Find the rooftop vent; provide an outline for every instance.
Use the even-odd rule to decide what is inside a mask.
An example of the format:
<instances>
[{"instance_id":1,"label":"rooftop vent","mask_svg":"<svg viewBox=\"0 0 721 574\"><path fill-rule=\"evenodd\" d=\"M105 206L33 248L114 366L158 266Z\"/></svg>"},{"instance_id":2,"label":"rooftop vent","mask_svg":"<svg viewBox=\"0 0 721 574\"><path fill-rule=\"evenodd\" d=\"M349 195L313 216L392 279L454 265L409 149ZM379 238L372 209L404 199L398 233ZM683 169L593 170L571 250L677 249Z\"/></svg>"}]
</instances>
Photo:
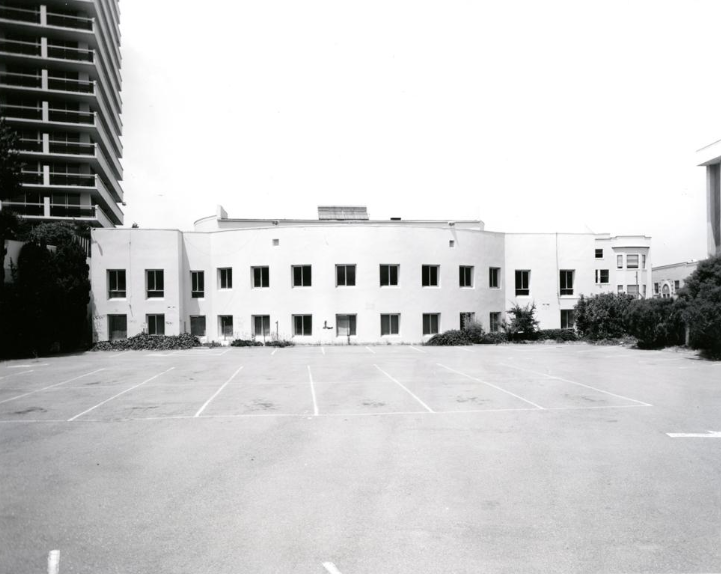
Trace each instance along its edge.
<instances>
[{"instance_id":1,"label":"rooftop vent","mask_svg":"<svg viewBox=\"0 0 721 574\"><path fill-rule=\"evenodd\" d=\"M330 220L340 221L349 220L369 220L366 206L318 206L318 216L319 220L327 221Z\"/></svg>"}]
</instances>

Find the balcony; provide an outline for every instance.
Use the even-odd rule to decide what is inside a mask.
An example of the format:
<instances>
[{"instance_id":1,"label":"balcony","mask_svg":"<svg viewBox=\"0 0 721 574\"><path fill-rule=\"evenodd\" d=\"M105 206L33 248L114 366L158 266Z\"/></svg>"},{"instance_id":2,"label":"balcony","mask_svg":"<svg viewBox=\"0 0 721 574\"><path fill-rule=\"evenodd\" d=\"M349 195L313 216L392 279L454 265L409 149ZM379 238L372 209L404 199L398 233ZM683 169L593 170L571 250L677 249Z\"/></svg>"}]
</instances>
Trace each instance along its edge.
<instances>
[{"instance_id":1,"label":"balcony","mask_svg":"<svg viewBox=\"0 0 721 574\"><path fill-rule=\"evenodd\" d=\"M50 26L75 30L94 31L94 21L92 18L62 14L48 11L46 19L47 25Z\"/></svg>"},{"instance_id":2,"label":"balcony","mask_svg":"<svg viewBox=\"0 0 721 574\"><path fill-rule=\"evenodd\" d=\"M35 24L40 24L40 12L39 8L33 9L29 9L6 6L0 6L0 19L16 22Z\"/></svg>"},{"instance_id":3,"label":"balcony","mask_svg":"<svg viewBox=\"0 0 721 574\"><path fill-rule=\"evenodd\" d=\"M94 19L89 17L72 15L49 11L47 11L45 26L70 30L89 31L94 32ZM22 24L43 25L41 13L39 8L22 8L7 6L0 6L0 20L4 20L12 23Z\"/></svg>"},{"instance_id":4,"label":"balcony","mask_svg":"<svg viewBox=\"0 0 721 574\"><path fill-rule=\"evenodd\" d=\"M95 95L95 82L71 79L49 76L47 79L47 90L50 91L86 95ZM9 73L0 73L0 85L5 87L38 90L43 90L43 79L41 75L37 74Z\"/></svg>"},{"instance_id":5,"label":"balcony","mask_svg":"<svg viewBox=\"0 0 721 574\"><path fill-rule=\"evenodd\" d=\"M0 52L13 55L33 56L40 57L41 55L41 46L40 42L17 41L17 40L0 39Z\"/></svg>"},{"instance_id":6,"label":"balcony","mask_svg":"<svg viewBox=\"0 0 721 574\"><path fill-rule=\"evenodd\" d=\"M92 49L67 47L48 44L47 47L47 57L56 59L69 61L94 63L95 58L94 57L95 51Z\"/></svg>"},{"instance_id":7,"label":"balcony","mask_svg":"<svg viewBox=\"0 0 721 574\"><path fill-rule=\"evenodd\" d=\"M116 180L122 179L122 168L118 169L115 163L111 164L98 145L93 142L84 142L86 143L58 140L48 140L47 145L37 139L21 138L19 152L24 155L30 155L40 160L64 161L79 164L89 164L94 171L110 182L109 185L117 202L122 202L122 190Z\"/></svg>"},{"instance_id":8,"label":"balcony","mask_svg":"<svg viewBox=\"0 0 721 574\"><path fill-rule=\"evenodd\" d=\"M48 42L47 47L47 58L72 62L95 63L95 50L87 48L78 48L55 45ZM10 55L41 57L43 52L41 42L37 42L16 40L0 39L0 52Z\"/></svg>"},{"instance_id":9,"label":"balcony","mask_svg":"<svg viewBox=\"0 0 721 574\"><path fill-rule=\"evenodd\" d=\"M29 220L64 220L79 221L88 223L94 227L113 227L118 224L122 224L122 216L119 222L113 222L99 205L90 206L70 206L65 204L41 203L33 203L2 201L2 207L7 208Z\"/></svg>"},{"instance_id":10,"label":"balcony","mask_svg":"<svg viewBox=\"0 0 721 574\"><path fill-rule=\"evenodd\" d=\"M0 73L0 85L7 87L29 88L34 89L42 89L42 79L40 75L32 74L9 73L5 72Z\"/></svg>"},{"instance_id":11,"label":"balcony","mask_svg":"<svg viewBox=\"0 0 721 574\"><path fill-rule=\"evenodd\" d=\"M60 91L63 92L85 94L95 94L95 81L88 81L72 79L54 77L48 76L48 90Z\"/></svg>"}]
</instances>

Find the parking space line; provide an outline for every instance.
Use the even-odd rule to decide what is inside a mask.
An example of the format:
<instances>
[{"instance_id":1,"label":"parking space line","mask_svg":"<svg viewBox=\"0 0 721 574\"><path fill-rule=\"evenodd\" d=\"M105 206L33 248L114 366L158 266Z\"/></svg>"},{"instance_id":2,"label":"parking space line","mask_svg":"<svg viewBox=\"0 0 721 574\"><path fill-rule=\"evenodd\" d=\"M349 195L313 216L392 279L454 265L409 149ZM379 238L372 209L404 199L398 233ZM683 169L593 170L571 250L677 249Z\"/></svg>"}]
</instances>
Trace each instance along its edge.
<instances>
[{"instance_id":1,"label":"parking space line","mask_svg":"<svg viewBox=\"0 0 721 574\"><path fill-rule=\"evenodd\" d=\"M336 567L332 562L325 562L324 561L323 566L330 574L342 574Z\"/></svg>"},{"instance_id":2,"label":"parking space line","mask_svg":"<svg viewBox=\"0 0 721 574\"><path fill-rule=\"evenodd\" d=\"M420 353L425 353L425 351L417 348L415 346L411 345L410 348Z\"/></svg>"},{"instance_id":3,"label":"parking space line","mask_svg":"<svg viewBox=\"0 0 721 574\"><path fill-rule=\"evenodd\" d=\"M367 346L365 347L370 353L375 354L375 353L376 352L369 347Z\"/></svg>"},{"instance_id":4,"label":"parking space line","mask_svg":"<svg viewBox=\"0 0 721 574\"><path fill-rule=\"evenodd\" d=\"M633 402L637 403L643 406L652 406L651 404L607 391L575 381L552 375L549 375L545 373L501 363L502 366L519 370L542 376L547 378L559 380L580 386L605 394Z\"/></svg>"},{"instance_id":5,"label":"parking space line","mask_svg":"<svg viewBox=\"0 0 721 574\"><path fill-rule=\"evenodd\" d=\"M313 402L314 412L314 416L318 416L319 412L316 397L314 386L314 382L313 379L310 364L307 367L310 384L311 393Z\"/></svg>"},{"instance_id":6,"label":"parking space line","mask_svg":"<svg viewBox=\"0 0 721 574\"><path fill-rule=\"evenodd\" d=\"M170 368L146 380L139 384L125 390L107 399L69 419L68 418L68 422L72 422L81 416L114 399L140 386L149 382L174 369L174 367L170 367Z\"/></svg>"},{"instance_id":7,"label":"parking space line","mask_svg":"<svg viewBox=\"0 0 721 574\"><path fill-rule=\"evenodd\" d=\"M434 413L433 409L432 409L411 391L406 387L390 375L375 364L373 365L382 373L391 380L398 385L414 398L418 402L430 413Z\"/></svg>"},{"instance_id":8,"label":"parking space line","mask_svg":"<svg viewBox=\"0 0 721 574\"><path fill-rule=\"evenodd\" d=\"M272 356L276 353L278 349L277 348L275 349L271 352L271 356Z\"/></svg>"},{"instance_id":9,"label":"parking space line","mask_svg":"<svg viewBox=\"0 0 721 574\"><path fill-rule=\"evenodd\" d=\"M24 371L13 373L0 377L0 380L14 376L16 376L31 373L35 371L33 370L27 370L29 371Z\"/></svg>"},{"instance_id":10,"label":"parking space line","mask_svg":"<svg viewBox=\"0 0 721 574\"><path fill-rule=\"evenodd\" d=\"M324 355L325 355L325 351L323 346L322 345L320 349L322 353Z\"/></svg>"},{"instance_id":11,"label":"parking space line","mask_svg":"<svg viewBox=\"0 0 721 574\"><path fill-rule=\"evenodd\" d=\"M198 418L203 411L211 402L233 379L243 368L243 365L237 369L225 383L209 398L196 413L194 417Z\"/></svg>"},{"instance_id":12,"label":"parking space line","mask_svg":"<svg viewBox=\"0 0 721 574\"><path fill-rule=\"evenodd\" d=\"M510 395L523 401L541 410L545 410L543 407L518 395L500 387L487 382L467 374L460 371L455 370L440 363L436 363L440 366L452 372L459 374L468 378L496 389Z\"/></svg>"},{"instance_id":13,"label":"parking space line","mask_svg":"<svg viewBox=\"0 0 721 574\"><path fill-rule=\"evenodd\" d=\"M13 397L0 401L0 405L1 404L15 400L29 395L59 386L69 382L71 382L87 376L89 376L105 369L101 368L96 370L67 380L62 382L58 383L39 389L32 391Z\"/></svg>"},{"instance_id":14,"label":"parking space line","mask_svg":"<svg viewBox=\"0 0 721 574\"><path fill-rule=\"evenodd\" d=\"M59 572L60 553L59 550L53 550L49 552L47 564L47 570L48 574L58 574Z\"/></svg>"},{"instance_id":15,"label":"parking space line","mask_svg":"<svg viewBox=\"0 0 721 574\"><path fill-rule=\"evenodd\" d=\"M29 364L13 365L6 367L9 369L29 368L34 367L46 366L50 365L47 363L43 363L45 364Z\"/></svg>"}]
</instances>

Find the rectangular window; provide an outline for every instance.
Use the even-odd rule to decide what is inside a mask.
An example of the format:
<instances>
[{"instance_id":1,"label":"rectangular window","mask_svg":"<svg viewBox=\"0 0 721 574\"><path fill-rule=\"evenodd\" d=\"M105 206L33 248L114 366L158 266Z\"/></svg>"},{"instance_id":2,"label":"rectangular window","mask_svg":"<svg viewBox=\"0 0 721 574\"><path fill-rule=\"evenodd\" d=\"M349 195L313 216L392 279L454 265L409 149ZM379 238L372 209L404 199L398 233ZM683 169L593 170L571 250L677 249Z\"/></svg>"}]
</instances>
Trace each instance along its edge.
<instances>
[{"instance_id":1,"label":"rectangular window","mask_svg":"<svg viewBox=\"0 0 721 574\"><path fill-rule=\"evenodd\" d=\"M356 266L351 264L352 265L336 265L336 286L356 286Z\"/></svg>"},{"instance_id":2,"label":"rectangular window","mask_svg":"<svg viewBox=\"0 0 721 574\"><path fill-rule=\"evenodd\" d=\"M312 336L312 315L293 315L293 336Z\"/></svg>"},{"instance_id":3,"label":"rectangular window","mask_svg":"<svg viewBox=\"0 0 721 574\"><path fill-rule=\"evenodd\" d=\"M233 337L233 316L224 316L222 315L218 317L219 323L219 332L220 336L227 337Z\"/></svg>"},{"instance_id":4,"label":"rectangular window","mask_svg":"<svg viewBox=\"0 0 721 574\"><path fill-rule=\"evenodd\" d=\"M399 265L386 265L382 264L380 267L380 286L398 286L399 270Z\"/></svg>"},{"instance_id":5,"label":"rectangular window","mask_svg":"<svg viewBox=\"0 0 721 574\"><path fill-rule=\"evenodd\" d=\"M647 285L644 284L642 287L642 294L643 298L646 298L647 294Z\"/></svg>"},{"instance_id":6,"label":"rectangular window","mask_svg":"<svg viewBox=\"0 0 721 574\"><path fill-rule=\"evenodd\" d=\"M127 338L127 316L123 314L124 315L108 315L108 326L109 340L112 341Z\"/></svg>"},{"instance_id":7,"label":"rectangular window","mask_svg":"<svg viewBox=\"0 0 721 574\"><path fill-rule=\"evenodd\" d=\"M617 285L617 293L622 294L624 292L623 287L623 285Z\"/></svg>"},{"instance_id":8,"label":"rectangular window","mask_svg":"<svg viewBox=\"0 0 721 574\"><path fill-rule=\"evenodd\" d=\"M440 314L423 314L423 335L431 335L439 333L439 322Z\"/></svg>"},{"instance_id":9,"label":"rectangular window","mask_svg":"<svg viewBox=\"0 0 721 574\"><path fill-rule=\"evenodd\" d=\"M191 335L199 337L204 337L206 334L206 316L190 316Z\"/></svg>"},{"instance_id":10,"label":"rectangular window","mask_svg":"<svg viewBox=\"0 0 721 574\"><path fill-rule=\"evenodd\" d=\"M627 288L627 293L632 296L637 297L639 296L639 286L637 285L628 285Z\"/></svg>"},{"instance_id":11,"label":"rectangular window","mask_svg":"<svg viewBox=\"0 0 721 574\"><path fill-rule=\"evenodd\" d=\"M472 288L473 286L473 276L474 266L459 266L459 287Z\"/></svg>"},{"instance_id":12,"label":"rectangular window","mask_svg":"<svg viewBox=\"0 0 721 574\"><path fill-rule=\"evenodd\" d=\"M165 319L164 314L147 314L146 317L147 327L149 335L165 335Z\"/></svg>"},{"instance_id":13,"label":"rectangular window","mask_svg":"<svg viewBox=\"0 0 721 574\"><path fill-rule=\"evenodd\" d=\"M491 312L490 315L489 325L490 327L490 332L498 332L500 328L501 322L501 312Z\"/></svg>"},{"instance_id":14,"label":"rectangular window","mask_svg":"<svg viewBox=\"0 0 721 574\"><path fill-rule=\"evenodd\" d=\"M560 270L560 295L574 295L574 278L575 270Z\"/></svg>"},{"instance_id":15,"label":"rectangular window","mask_svg":"<svg viewBox=\"0 0 721 574\"><path fill-rule=\"evenodd\" d=\"M270 316L266 315L262 316L252 316L253 326L253 332L254 336L265 337L270 336Z\"/></svg>"},{"instance_id":16,"label":"rectangular window","mask_svg":"<svg viewBox=\"0 0 721 574\"><path fill-rule=\"evenodd\" d=\"M253 288L269 288L269 267L264 266L262 267L252 267L252 284Z\"/></svg>"},{"instance_id":17,"label":"rectangular window","mask_svg":"<svg viewBox=\"0 0 721 574\"><path fill-rule=\"evenodd\" d=\"M381 336L394 335L399 335L399 330L400 314L381 314Z\"/></svg>"},{"instance_id":18,"label":"rectangular window","mask_svg":"<svg viewBox=\"0 0 721 574\"><path fill-rule=\"evenodd\" d=\"M654 283L654 293L657 294L659 293L659 283Z\"/></svg>"},{"instance_id":19,"label":"rectangular window","mask_svg":"<svg viewBox=\"0 0 721 574\"><path fill-rule=\"evenodd\" d=\"M530 293L530 270L515 270L515 292L516 296L528 296Z\"/></svg>"},{"instance_id":20,"label":"rectangular window","mask_svg":"<svg viewBox=\"0 0 721 574\"><path fill-rule=\"evenodd\" d=\"M603 249L595 249L595 258L598 259L603 259Z\"/></svg>"},{"instance_id":21,"label":"rectangular window","mask_svg":"<svg viewBox=\"0 0 721 574\"><path fill-rule=\"evenodd\" d=\"M218 283L219 289L232 289L232 268L218 268Z\"/></svg>"},{"instance_id":22,"label":"rectangular window","mask_svg":"<svg viewBox=\"0 0 721 574\"><path fill-rule=\"evenodd\" d=\"M574 310L561 310L561 329L573 329L575 322Z\"/></svg>"},{"instance_id":23,"label":"rectangular window","mask_svg":"<svg viewBox=\"0 0 721 574\"><path fill-rule=\"evenodd\" d=\"M490 267L489 270L489 288L500 288L500 268Z\"/></svg>"},{"instance_id":24,"label":"rectangular window","mask_svg":"<svg viewBox=\"0 0 721 574\"><path fill-rule=\"evenodd\" d=\"M204 271L191 271L191 298L204 298Z\"/></svg>"},{"instance_id":25,"label":"rectangular window","mask_svg":"<svg viewBox=\"0 0 721 574\"><path fill-rule=\"evenodd\" d=\"M623 267L623 256L622 254L618 254L617 257L617 267L618 269L622 269Z\"/></svg>"},{"instance_id":26,"label":"rectangular window","mask_svg":"<svg viewBox=\"0 0 721 574\"><path fill-rule=\"evenodd\" d=\"M311 287L311 265L304 265L302 266L292 266L293 283L293 287Z\"/></svg>"},{"instance_id":27,"label":"rectangular window","mask_svg":"<svg viewBox=\"0 0 721 574\"><path fill-rule=\"evenodd\" d=\"M595 282L598 284L609 284L609 269L596 269L595 272Z\"/></svg>"},{"instance_id":28,"label":"rectangular window","mask_svg":"<svg viewBox=\"0 0 721 574\"><path fill-rule=\"evenodd\" d=\"M628 254L627 257L627 268L632 269L637 269L639 266L639 258L638 254Z\"/></svg>"},{"instance_id":29,"label":"rectangular window","mask_svg":"<svg viewBox=\"0 0 721 574\"><path fill-rule=\"evenodd\" d=\"M164 270L146 270L146 290L147 298L160 298L164 297Z\"/></svg>"},{"instance_id":30,"label":"rectangular window","mask_svg":"<svg viewBox=\"0 0 721 574\"><path fill-rule=\"evenodd\" d=\"M438 284L439 272L439 266L435 265L422 265L422 287L437 287L439 283Z\"/></svg>"},{"instance_id":31,"label":"rectangular window","mask_svg":"<svg viewBox=\"0 0 721 574\"><path fill-rule=\"evenodd\" d=\"M356 336L356 315L336 315L336 320L337 336Z\"/></svg>"},{"instance_id":32,"label":"rectangular window","mask_svg":"<svg viewBox=\"0 0 721 574\"><path fill-rule=\"evenodd\" d=\"M642 269L646 269L646 255L644 254L642 254L641 259L642 257L642 261L641 265Z\"/></svg>"},{"instance_id":33,"label":"rectangular window","mask_svg":"<svg viewBox=\"0 0 721 574\"><path fill-rule=\"evenodd\" d=\"M119 298L126 298L126 271L124 270L108 270L107 274L108 294L108 299Z\"/></svg>"},{"instance_id":34,"label":"rectangular window","mask_svg":"<svg viewBox=\"0 0 721 574\"><path fill-rule=\"evenodd\" d=\"M676 291L680 289L680 280L675 280L674 283L674 290Z\"/></svg>"},{"instance_id":35,"label":"rectangular window","mask_svg":"<svg viewBox=\"0 0 721 574\"><path fill-rule=\"evenodd\" d=\"M466 329L469 325L475 321L475 312L461 312L460 315L460 329L462 330Z\"/></svg>"}]
</instances>

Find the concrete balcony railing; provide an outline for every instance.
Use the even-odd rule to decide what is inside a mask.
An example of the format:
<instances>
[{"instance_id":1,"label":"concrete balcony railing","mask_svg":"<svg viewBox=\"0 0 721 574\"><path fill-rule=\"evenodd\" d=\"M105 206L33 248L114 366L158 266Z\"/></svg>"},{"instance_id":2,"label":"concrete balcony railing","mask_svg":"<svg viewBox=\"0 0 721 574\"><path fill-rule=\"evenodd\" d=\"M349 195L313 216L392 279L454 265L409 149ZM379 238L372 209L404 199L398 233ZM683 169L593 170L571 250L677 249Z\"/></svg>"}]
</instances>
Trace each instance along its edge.
<instances>
[{"instance_id":1,"label":"concrete balcony railing","mask_svg":"<svg viewBox=\"0 0 721 574\"><path fill-rule=\"evenodd\" d=\"M46 17L46 22L48 26L75 30L94 31L94 20L91 18L57 13L48 11Z\"/></svg>"},{"instance_id":2,"label":"concrete balcony railing","mask_svg":"<svg viewBox=\"0 0 721 574\"><path fill-rule=\"evenodd\" d=\"M68 47L47 44L47 57L52 58L69 61L94 63L95 59L95 51L92 49Z\"/></svg>"},{"instance_id":3,"label":"concrete balcony railing","mask_svg":"<svg viewBox=\"0 0 721 574\"><path fill-rule=\"evenodd\" d=\"M64 14L47 10L45 17L45 21L44 25L52 27L71 30L94 31L94 18ZM16 23L32 24L43 25L43 21L42 14L39 8L22 8L10 6L0 6L0 19Z\"/></svg>"},{"instance_id":4,"label":"concrete balcony railing","mask_svg":"<svg viewBox=\"0 0 721 574\"><path fill-rule=\"evenodd\" d=\"M95 94L96 90L96 81L90 81L62 78L49 76L47 79L48 90L60 91L70 93Z\"/></svg>"},{"instance_id":5,"label":"concrete balcony railing","mask_svg":"<svg viewBox=\"0 0 721 574\"><path fill-rule=\"evenodd\" d=\"M42 77L38 74L27 74L2 72L4 73L0 73L0 85L7 87L31 88L34 89L42 89Z\"/></svg>"},{"instance_id":6,"label":"concrete balcony railing","mask_svg":"<svg viewBox=\"0 0 721 574\"><path fill-rule=\"evenodd\" d=\"M43 76L36 74L11 73L0 73L0 85L8 87L12 87L55 91L80 94L94 95L96 90L96 82L56 77L51 76L47 77L46 88L44 88Z\"/></svg>"},{"instance_id":7,"label":"concrete balcony railing","mask_svg":"<svg viewBox=\"0 0 721 574\"><path fill-rule=\"evenodd\" d=\"M34 56L41 57L41 44L39 40L37 42L21 41L16 40L0 39L0 52L8 54L17 55Z\"/></svg>"},{"instance_id":8,"label":"concrete balcony railing","mask_svg":"<svg viewBox=\"0 0 721 574\"><path fill-rule=\"evenodd\" d=\"M91 63L95 63L95 49L60 46L48 43L46 47L47 58L55 59L74 62ZM43 45L39 40L35 42L22 40L16 40L0 39L0 52L12 55L32 56L39 57L43 56Z\"/></svg>"},{"instance_id":9,"label":"concrete balcony railing","mask_svg":"<svg viewBox=\"0 0 721 574\"><path fill-rule=\"evenodd\" d=\"M20 138L20 152L25 154L42 155L50 156L49 159L60 160L72 157L87 161L95 171L101 174L111 182L112 193L118 202L122 202L122 190L115 180L122 178L122 167L119 171L115 163L111 164L96 142L72 142L48 139L46 143L38 139Z\"/></svg>"},{"instance_id":10,"label":"concrete balcony railing","mask_svg":"<svg viewBox=\"0 0 721 574\"><path fill-rule=\"evenodd\" d=\"M99 205L87 206L79 206L63 204L56 204L51 202L43 203L34 203L3 201L2 207L7 208L18 214L30 219L40 220L45 219L68 220L80 220L91 224L96 227L113 227L118 224L122 224L122 216L119 222L114 222Z\"/></svg>"},{"instance_id":11,"label":"concrete balcony railing","mask_svg":"<svg viewBox=\"0 0 721 574\"><path fill-rule=\"evenodd\" d=\"M16 22L36 24L41 24L40 8L22 8L6 6L0 6L0 19Z\"/></svg>"}]
</instances>

